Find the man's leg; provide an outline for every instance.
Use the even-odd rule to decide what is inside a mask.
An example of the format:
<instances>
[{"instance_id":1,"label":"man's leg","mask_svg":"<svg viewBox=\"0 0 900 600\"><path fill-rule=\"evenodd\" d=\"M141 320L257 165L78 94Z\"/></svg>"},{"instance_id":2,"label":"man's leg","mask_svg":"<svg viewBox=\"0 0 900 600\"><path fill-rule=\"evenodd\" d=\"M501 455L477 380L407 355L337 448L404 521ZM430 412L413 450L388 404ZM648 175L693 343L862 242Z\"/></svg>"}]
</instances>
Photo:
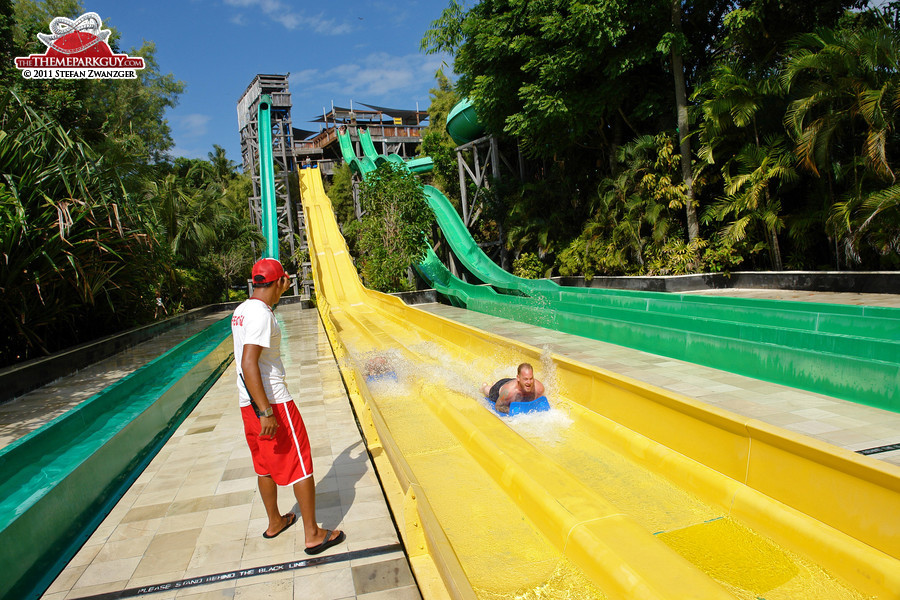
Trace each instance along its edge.
<instances>
[{"instance_id":1,"label":"man's leg","mask_svg":"<svg viewBox=\"0 0 900 600\"><path fill-rule=\"evenodd\" d=\"M258 486L264 506L266 510L269 523L266 533L270 536L275 535L283 529L288 523L289 518L280 514L277 503L277 486L270 476L258 476Z\"/></svg>"},{"instance_id":2,"label":"man's leg","mask_svg":"<svg viewBox=\"0 0 900 600\"><path fill-rule=\"evenodd\" d=\"M310 548L318 545L324 541L326 530L318 526L318 522L316 516L316 503L314 478L310 476L294 484L293 488L296 499L300 508L304 531L306 547ZM331 534L331 539L335 538L340 534L340 530L336 530Z\"/></svg>"}]
</instances>

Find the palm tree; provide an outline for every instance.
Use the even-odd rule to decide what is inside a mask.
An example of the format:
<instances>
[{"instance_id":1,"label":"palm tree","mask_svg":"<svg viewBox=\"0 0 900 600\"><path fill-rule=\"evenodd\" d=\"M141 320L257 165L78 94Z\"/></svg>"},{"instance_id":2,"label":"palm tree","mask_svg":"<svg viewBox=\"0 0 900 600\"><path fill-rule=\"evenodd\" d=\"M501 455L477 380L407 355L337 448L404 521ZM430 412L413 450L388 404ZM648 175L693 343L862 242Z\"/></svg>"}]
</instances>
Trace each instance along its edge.
<instances>
[{"instance_id":1,"label":"palm tree","mask_svg":"<svg viewBox=\"0 0 900 600\"><path fill-rule=\"evenodd\" d=\"M746 240L749 228L756 225L761 227L766 238L772 264L775 270L783 270L783 265L778 234L785 225L781 214L782 205L777 193L780 185L795 182L798 177L794 164L794 158L782 137L771 136L760 145L747 144L729 164L737 165L737 174L725 173L725 194L704 213L704 222L723 222L732 218L719 232L724 241L731 244Z\"/></svg>"},{"instance_id":2,"label":"palm tree","mask_svg":"<svg viewBox=\"0 0 900 600\"><path fill-rule=\"evenodd\" d=\"M213 145L214 151L208 153L208 159L211 166L211 172L213 180L224 190L229 180L235 176L237 166L234 162L227 158L225 149L217 144Z\"/></svg>"},{"instance_id":3,"label":"palm tree","mask_svg":"<svg viewBox=\"0 0 900 600\"><path fill-rule=\"evenodd\" d=\"M847 262L861 262L860 243L866 238L879 253L896 253L899 242L883 237L895 229L888 220L896 211L896 176L893 156L898 144L896 125L900 116L900 35L884 22L875 27L823 30L799 37L784 69L783 81L800 96L791 104L785 120L796 139L796 153L803 167L815 174L827 178L831 192L832 213L828 220L830 232L841 240Z\"/></svg>"}]
</instances>

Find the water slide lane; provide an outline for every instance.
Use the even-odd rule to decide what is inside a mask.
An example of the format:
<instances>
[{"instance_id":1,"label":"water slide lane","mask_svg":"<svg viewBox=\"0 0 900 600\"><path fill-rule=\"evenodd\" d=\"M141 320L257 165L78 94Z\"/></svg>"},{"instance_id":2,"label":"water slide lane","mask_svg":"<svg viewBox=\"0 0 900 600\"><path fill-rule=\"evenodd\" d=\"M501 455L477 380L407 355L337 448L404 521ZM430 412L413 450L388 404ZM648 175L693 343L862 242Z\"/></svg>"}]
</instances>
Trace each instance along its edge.
<instances>
[{"instance_id":1,"label":"water slide lane","mask_svg":"<svg viewBox=\"0 0 900 600\"><path fill-rule=\"evenodd\" d=\"M16 600L39 597L86 540L232 360L229 318L225 318L188 338L65 413L0 450L0 562L4 567L0 582L0 600Z\"/></svg>"},{"instance_id":2,"label":"water slide lane","mask_svg":"<svg viewBox=\"0 0 900 600\"><path fill-rule=\"evenodd\" d=\"M359 127L357 131L361 147L363 151L363 155L370 160L377 166L389 161L388 158L378 153L371 138L371 135L367 128Z\"/></svg>"},{"instance_id":3,"label":"water slide lane","mask_svg":"<svg viewBox=\"0 0 900 600\"><path fill-rule=\"evenodd\" d=\"M347 253L317 169L303 169L300 180L319 308L418 579L427 597L490 598L567 594L575 598L827 598L898 597L900 578L900 469L558 356L405 306L396 298L363 288ZM547 413L500 420L479 399L476 386L524 360L531 361L549 388L554 407Z\"/></svg>"},{"instance_id":4,"label":"water slide lane","mask_svg":"<svg viewBox=\"0 0 900 600\"><path fill-rule=\"evenodd\" d=\"M407 160L394 152L386 156L378 153L371 138L371 134L367 128L363 127L358 127L357 132L365 159L368 159L374 165L378 166L386 162L391 162L407 171L414 173L419 174L431 171L433 167L433 161L431 157L420 157L413 159ZM345 135L339 132L339 136L343 135L347 137L348 142L346 146L352 150L351 137L349 131ZM349 162L345 153L344 157L345 161Z\"/></svg>"}]
</instances>

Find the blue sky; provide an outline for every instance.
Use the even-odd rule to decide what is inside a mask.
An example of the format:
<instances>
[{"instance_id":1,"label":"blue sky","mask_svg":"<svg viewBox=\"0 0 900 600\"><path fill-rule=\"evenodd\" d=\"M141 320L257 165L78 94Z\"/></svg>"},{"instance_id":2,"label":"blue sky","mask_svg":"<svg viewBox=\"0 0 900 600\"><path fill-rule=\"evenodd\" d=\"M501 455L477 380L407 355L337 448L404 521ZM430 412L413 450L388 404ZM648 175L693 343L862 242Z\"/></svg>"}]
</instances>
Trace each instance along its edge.
<instances>
[{"instance_id":1,"label":"blue sky","mask_svg":"<svg viewBox=\"0 0 900 600\"><path fill-rule=\"evenodd\" d=\"M139 2L128 0L83 0L84 10L98 13L106 25L115 27L121 34L120 48L125 52L147 40L155 41L160 69L187 83L177 107L166 112L175 143L172 155L205 158L215 143L225 147L228 157L240 165L241 157L235 104L257 73L290 73L293 127L314 130L319 126L308 121L332 106L348 106L351 101L398 108L427 108L435 73L446 56L427 56L419 50L420 41L433 20L437 19L450 0L399 0L395 2L352 0L317 2L282 0L171 0Z\"/></svg>"}]
</instances>

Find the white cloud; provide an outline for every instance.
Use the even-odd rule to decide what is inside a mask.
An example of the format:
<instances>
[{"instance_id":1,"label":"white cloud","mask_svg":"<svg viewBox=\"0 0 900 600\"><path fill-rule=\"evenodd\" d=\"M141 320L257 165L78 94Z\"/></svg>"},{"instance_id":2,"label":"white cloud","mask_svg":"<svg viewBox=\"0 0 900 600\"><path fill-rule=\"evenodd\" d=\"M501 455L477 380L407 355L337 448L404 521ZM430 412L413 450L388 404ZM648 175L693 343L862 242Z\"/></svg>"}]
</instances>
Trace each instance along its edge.
<instances>
[{"instance_id":1,"label":"white cloud","mask_svg":"<svg viewBox=\"0 0 900 600\"><path fill-rule=\"evenodd\" d=\"M415 54L395 56L382 52L378 52L368 56L357 63L342 64L320 72L314 69L292 73L290 83L292 93L314 94L319 95L323 93L338 99L357 99L361 101L377 102L379 97L402 95L406 93L421 90L424 82L432 83L434 75L446 57Z\"/></svg>"},{"instance_id":2,"label":"white cloud","mask_svg":"<svg viewBox=\"0 0 900 600\"><path fill-rule=\"evenodd\" d=\"M320 34L333 35L339 35L351 32L354 28L348 23L339 23L333 19L326 18L323 13L312 15L292 10L290 5L280 0L223 0L226 5L240 9L259 11L268 18L289 30L308 29ZM243 25L245 17L241 14L231 18L232 22Z\"/></svg>"},{"instance_id":3,"label":"white cloud","mask_svg":"<svg viewBox=\"0 0 900 600\"><path fill-rule=\"evenodd\" d=\"M179 137L186 138L195 138L205 136L208 132L208 125L212 118L210 115L195 113L182 115L175 118L179 131Z\"/></svg>"},{"instance_id":4,"label":"white cloud","mask_svg":"<svg viewBox=\"0 0 900 600\"><path fill-rule=\"evenodd\" d=\"M180 157L195 159L207 159L208 157L209 150L204 150L194 147L194 148L182 146L180 143L176 142L173 148L169 152L170 155L175 158Z\"/></svg>"}]
</instances>

